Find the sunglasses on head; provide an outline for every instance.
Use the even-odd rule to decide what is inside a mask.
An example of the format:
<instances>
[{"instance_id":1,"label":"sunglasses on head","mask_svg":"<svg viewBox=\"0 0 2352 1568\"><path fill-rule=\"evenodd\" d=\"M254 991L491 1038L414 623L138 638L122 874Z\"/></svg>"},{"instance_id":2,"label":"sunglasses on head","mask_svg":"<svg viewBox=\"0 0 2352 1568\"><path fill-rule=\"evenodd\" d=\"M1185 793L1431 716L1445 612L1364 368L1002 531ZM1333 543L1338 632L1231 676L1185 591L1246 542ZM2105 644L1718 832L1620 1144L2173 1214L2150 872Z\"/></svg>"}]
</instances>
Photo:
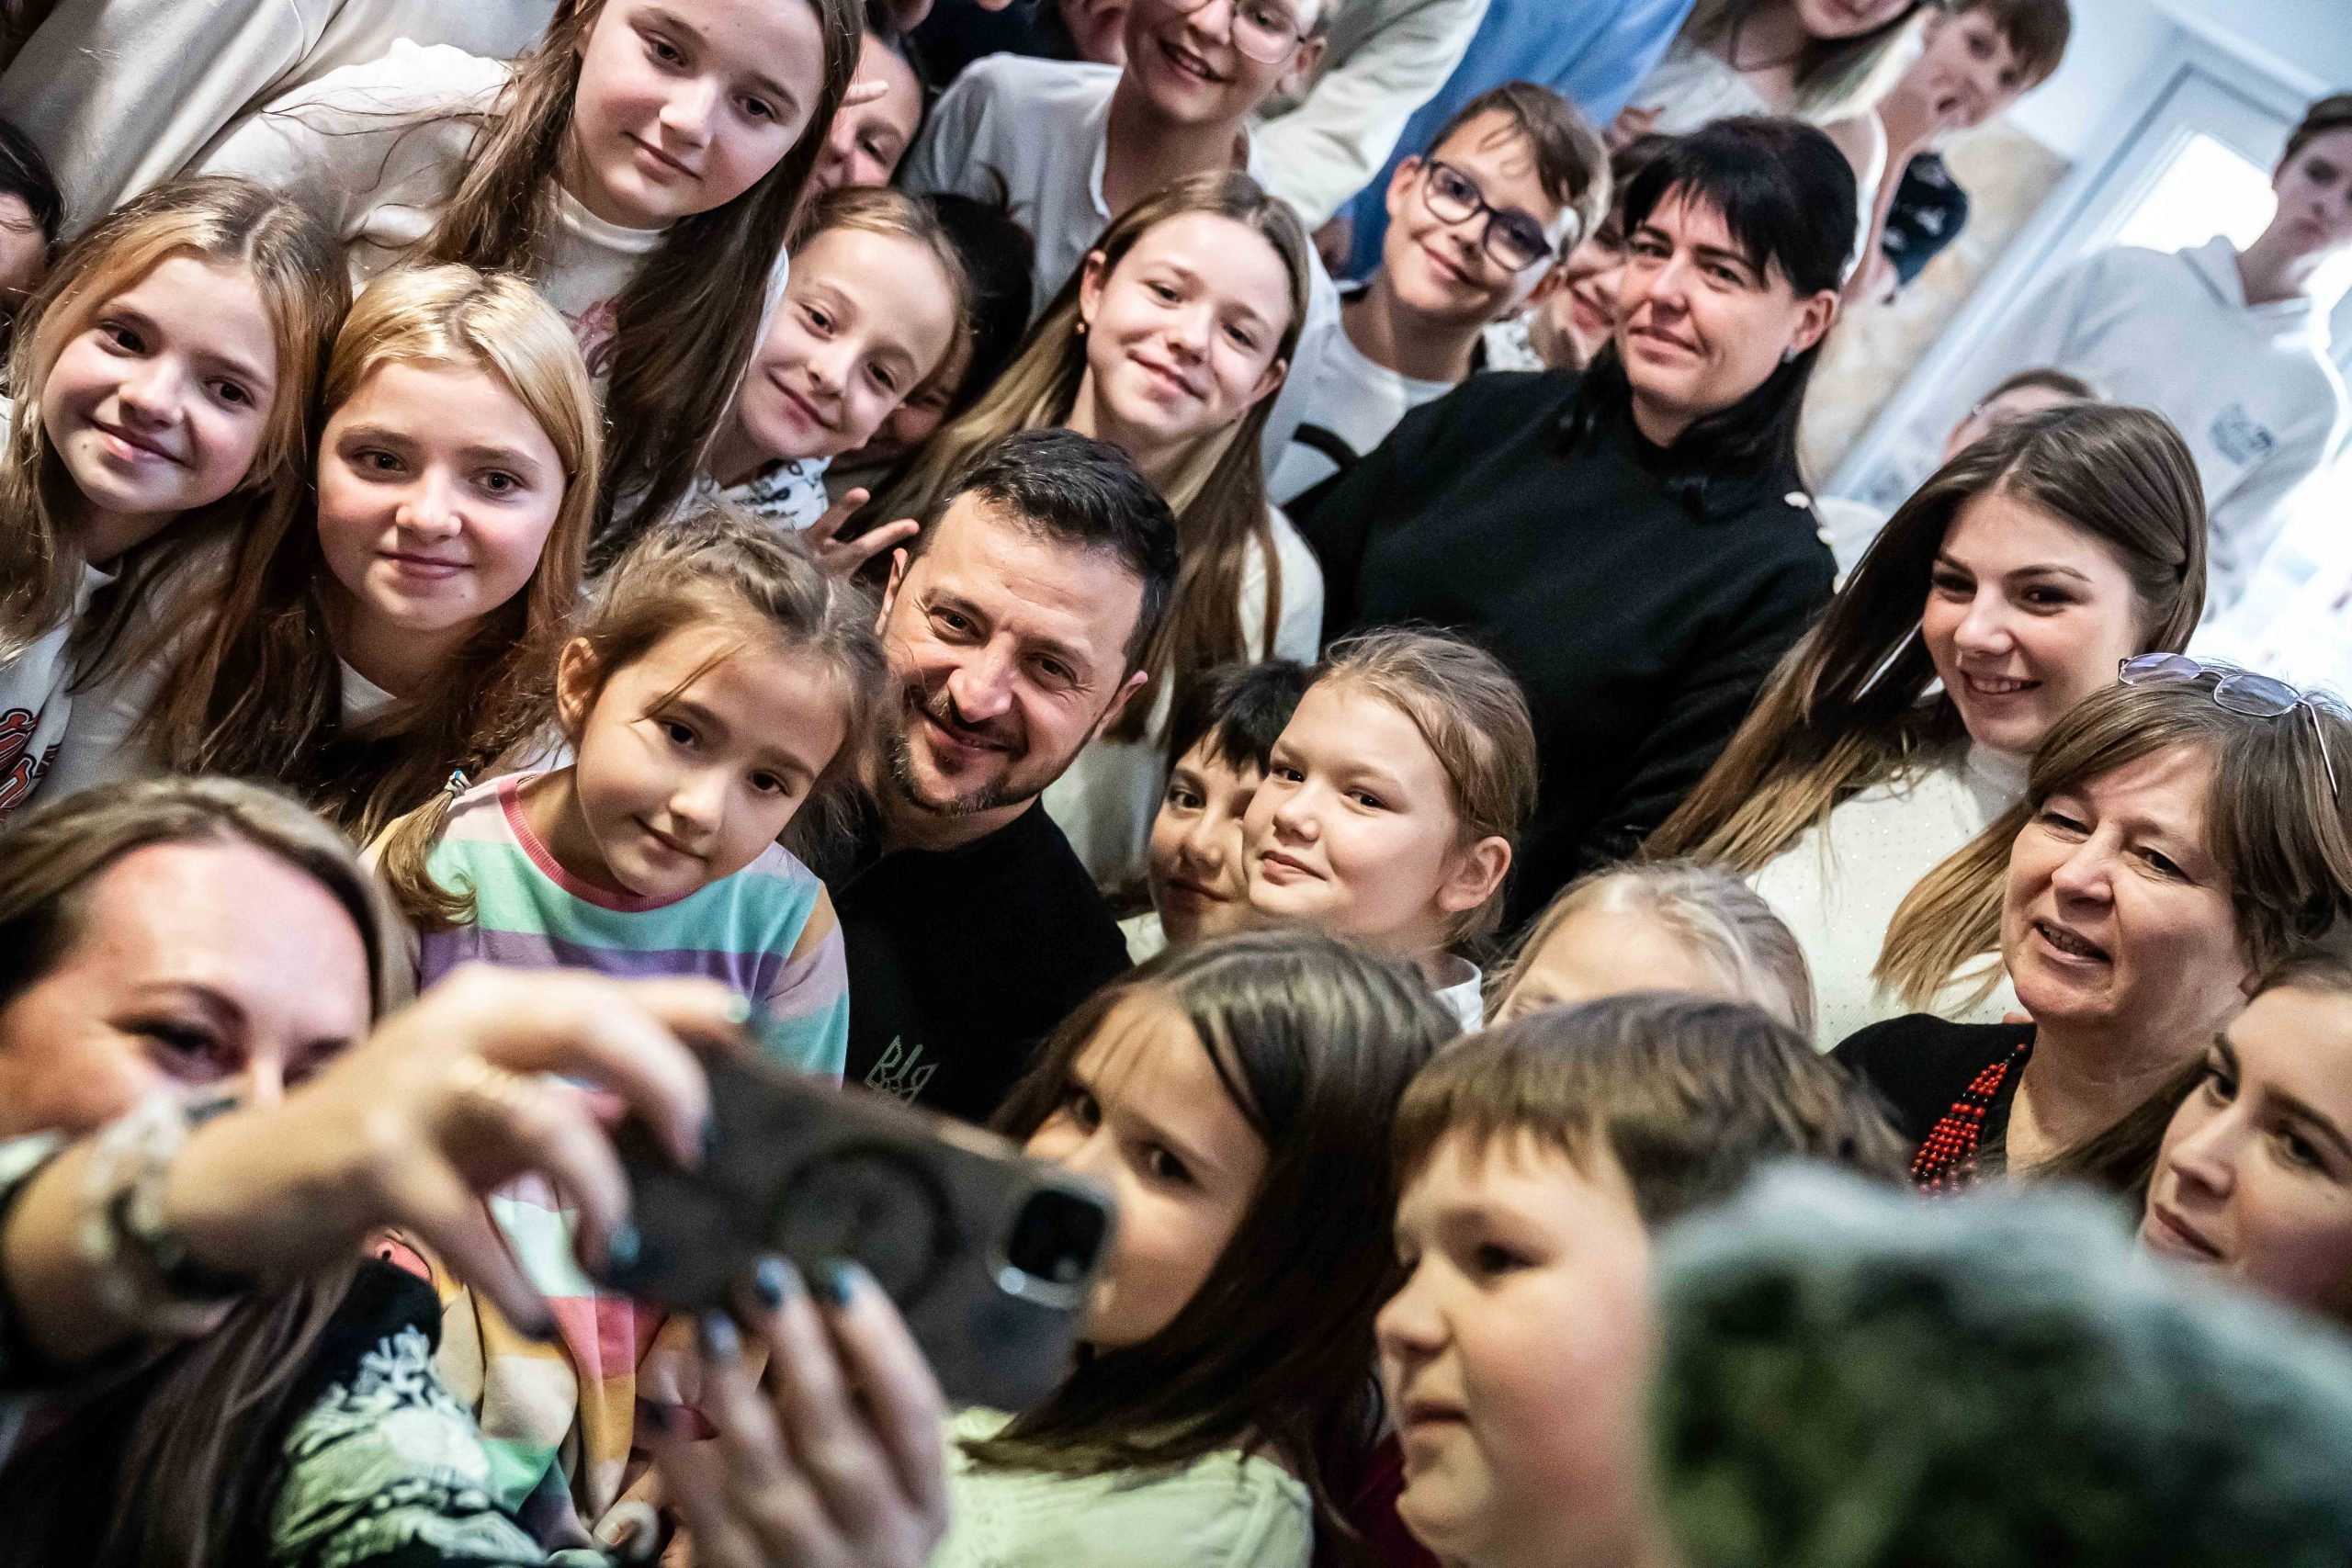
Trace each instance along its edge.
<instances>
[{"instance_id":1,"label":"sunglasses on head","mask_svg":"<svg viewBox=\"0 0 2352 1568\"><path fill-rule=\"evenodd\" d=\"M2156 652L2127 658L2119 662L2119 680L2128 686L2197 684L2206 676L2215 677L2208 694L2216 705L2227 711L2254 717L2280 717L2301 708L2309 716L2332 797L2340 803L2341 795L2318 707L2306 694L2288 682L2267 675L2223 667L2210 667L2185 654Z\"/></svg>"}]
</instances>

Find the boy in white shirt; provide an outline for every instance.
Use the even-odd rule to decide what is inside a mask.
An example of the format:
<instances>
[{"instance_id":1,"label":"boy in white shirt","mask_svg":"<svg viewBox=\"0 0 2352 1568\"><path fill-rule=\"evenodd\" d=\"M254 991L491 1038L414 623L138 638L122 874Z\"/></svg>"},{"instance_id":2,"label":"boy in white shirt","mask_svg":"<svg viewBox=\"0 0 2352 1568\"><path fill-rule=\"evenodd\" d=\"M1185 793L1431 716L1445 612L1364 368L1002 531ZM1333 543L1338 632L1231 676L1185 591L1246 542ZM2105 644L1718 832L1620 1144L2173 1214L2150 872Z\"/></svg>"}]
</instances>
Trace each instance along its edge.
<instances>
[{"instance_id":1,"label":"boy in white shirt","mask_svg":"<svg viewBox=\"0 0 2352 1568\"><path fill-rule=\"evenodd\" d=\"M1496 88L1470 101L1440 130L1426 155L1406 158L1389 179L1381 265L1363 285L1342 298L1341 330L1327 335L1312 361L1303 354L1292 379L1305 383L1304 419L1275 467L1270 491L1280 504L1336 476L1382 442L1406 412L1442 395L1480 367L1479 341L1487 327L1541 302L1566 276L1557 263L1600 221L1609 197L1608 155L1599 138L1565 97L1522 81Z\"/></svg>"}]
</instances>

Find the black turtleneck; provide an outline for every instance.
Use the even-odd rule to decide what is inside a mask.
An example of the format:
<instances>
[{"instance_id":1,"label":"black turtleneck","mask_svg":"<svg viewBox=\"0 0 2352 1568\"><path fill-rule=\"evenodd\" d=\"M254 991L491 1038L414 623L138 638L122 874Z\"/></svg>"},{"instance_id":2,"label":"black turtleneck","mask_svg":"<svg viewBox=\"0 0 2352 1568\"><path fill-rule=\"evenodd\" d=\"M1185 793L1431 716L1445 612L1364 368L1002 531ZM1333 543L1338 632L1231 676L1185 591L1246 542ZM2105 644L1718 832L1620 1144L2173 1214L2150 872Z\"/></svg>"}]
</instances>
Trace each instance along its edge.
<instances>
[{"instance_id":1,"label":"black turtleneck","mask_svg":"<svg viewBox=\"0 0 2352 1568\"><path fill-rule=\"evenodd\" d=\"M1574 374L1484 374L1409 415L1299 523L1326 574L1326 638L1365 626L1417 620L1461 631L1498 656L1522 681L1534 716L1542 773L1539 804L1514 873L1510 918L1516 924L1578 873L1626 854L1669 813L1721 751L1771 669L1830 594L1835 566L1795 474L1778 468L1711 471L1642 438L1621 404L1579 410Z\"/></svg>"}]
</instances>

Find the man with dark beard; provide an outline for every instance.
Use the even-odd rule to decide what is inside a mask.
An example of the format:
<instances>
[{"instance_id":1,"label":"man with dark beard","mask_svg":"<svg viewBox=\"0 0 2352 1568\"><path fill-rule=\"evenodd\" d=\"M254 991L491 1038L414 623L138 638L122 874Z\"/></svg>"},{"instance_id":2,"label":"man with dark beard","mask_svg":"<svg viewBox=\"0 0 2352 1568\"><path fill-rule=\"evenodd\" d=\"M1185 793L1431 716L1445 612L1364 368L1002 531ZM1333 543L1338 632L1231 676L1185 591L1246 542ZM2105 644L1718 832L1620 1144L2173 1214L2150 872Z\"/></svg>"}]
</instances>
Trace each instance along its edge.
<instances>
[{"instance_id":1,"label":"man with dark beard","mask_svg":"<svg viewBox=\"0 0 2352 1568\"><path fill-rule=\"evenodd\" d=\"M1038 797L1144 686L1143 658L1172 597L1178 565L1177 525L1159 493L1120 450L1061 428L1014 434L981 451L890 574L879 621L894 688L863 771L867 817L848 867L831 877L848 955L851 1015L846 1078L967 1120L984 1120L1024 1068L1037 1043L1080 1000L1126 966L1125 947L1106 905Z\"/></svg>"}]
</instances>

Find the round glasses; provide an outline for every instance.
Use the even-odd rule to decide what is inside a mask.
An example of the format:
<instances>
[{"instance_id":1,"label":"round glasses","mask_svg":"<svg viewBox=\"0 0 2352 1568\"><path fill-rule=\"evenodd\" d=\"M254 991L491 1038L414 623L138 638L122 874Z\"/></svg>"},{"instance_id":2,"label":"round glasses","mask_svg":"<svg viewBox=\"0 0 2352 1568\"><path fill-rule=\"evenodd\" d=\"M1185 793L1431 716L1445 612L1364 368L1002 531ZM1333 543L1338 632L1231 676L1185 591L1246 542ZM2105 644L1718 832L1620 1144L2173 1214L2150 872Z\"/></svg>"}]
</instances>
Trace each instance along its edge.
<instances>
[{"instance_id":1,"label":"round glasses","mask_svg":"<svg viewBox=\"0 0 2352 1568\"><path fill-rule=\"evenodd\" d=\"M1422 186L1424 206L1439 220L1449 224L1467 221L1483 215L1486 220L1481 236L1482 249L1506 270L1515 274L1554 258L1556 251L1544 229L1530 214L1516 209L1497 209L1487 202L1475 180L1451 164L1432 159L1424 165Z\"/></svg>"},{"instance_id":2,"label":"round glasses","mask_svg":"<svg viewBox=\"0 0 2352 1568\"><path fill-rule=\"evenodd\" d=\"M2245 716L2279 717L2301 708L2309 716L2332 798L2342 799L2318 708L2305 694L2285 681L2256 672L2206 665L2185 654L2156 652L2124 659L2119 665L2119 679L2126 685L2192 684L2210 674L2217 678L2209 694L2216 706Z\"/></svg>"},{"instance_id":3,"label":"round glasses","mask_svg":"<svg viewBox=\"0 0 2352 1568\"><path fill-rule=\"evenodd\" d=\"M1242 54L1262 64L1281 63L1311 32L1297 28L1290 11L1276 0L1231 0L1230 43ZM1203 9L1210 0L1168 0L1174 11L1188 15Z\"/></svg>"}]
</instances>

